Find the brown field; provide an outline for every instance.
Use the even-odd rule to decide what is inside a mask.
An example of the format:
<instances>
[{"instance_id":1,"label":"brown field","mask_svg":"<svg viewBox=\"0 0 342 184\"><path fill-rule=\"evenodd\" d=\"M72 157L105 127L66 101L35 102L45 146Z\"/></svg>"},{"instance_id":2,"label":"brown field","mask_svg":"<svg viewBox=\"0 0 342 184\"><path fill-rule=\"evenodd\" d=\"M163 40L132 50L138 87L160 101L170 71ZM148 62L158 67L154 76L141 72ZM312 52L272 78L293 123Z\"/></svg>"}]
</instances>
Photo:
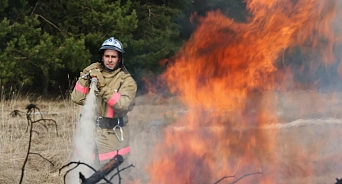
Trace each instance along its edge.
<instances>
[{"instance_id":1,"label":"brown field","mask_svg":"<svg viewBox=\"0 0 342 184\"><path fill-rule=\"evenodd\" d=\"M48 131L42 126L37 125L34 129L40 134L33 133L33 138L31 152L38 153L52 162L54 166L45 161L37 155L30 155L25 171L24 183L63 183L63 177L64 173L59 174L59 169L68 163L72 153L73 147L73 133L80 110L80 106L74 104L69 100L46 101L40 100L33 102L40 110L44 118L49 119L53 119L57 122L58 130L58 136L56 133L54 123L48 123ZM27 155L28 135L26 131L27 123L25 116L13 118L10 114L12 110L18 110L26 112L25 106L31 103L28 99L15 99L17 100L3 101L1 103L0 143L0 184L7 184L18 183L21 175L21 168L23 164L26 153ZM154 138L149 133L157 131L162 122L172 122L176 107L172 100L166 100L158 96L153 97L137 97L135 109L129 114L130 118L129 126L131 126L133 131L131 131L133 144L138 144L134 141L142 138L146 140ZM140 159L145 161L148 156L143 153L153 144L141 146L141 149L132 148L132 152L136 151L145 159ZM136 166L133 170L138 170ZM36 118L41 117L38 114Z\"/></svg>"},{"instance_id":2,"label":"brown field","mask_svg":"<svg viewBox=\"0 0 342 184\"><path fill-rule=\"evenodd\" d=\"M335 183L336 179L342 177L341 171L342 167L342 150L340 142L342 133L342 93L319 93L299 91L295 92L279 93L277 107L268 109L279 118L279 123L265 128L271 130L278 129L277 141L280 146L276 154L282 168L278 172L279 183L321 183ZM63 183L64 171L59 175L59 169L69 162L73 148L72 144L74 127L81 107L68 100L43 101L38 99L35 103L40 108L44 118L53 118L58 124L58 136L52 123L47 124L48 132L41 126L35 126L35 130L40 133L33 136L31 151L40 154L51 161L54 166L36 155L30 155L25 171L24 183ZM131 161L135 166L130 172L136 183L148 183L149 177L145 170L148 165L148 161L157 155L152 155L151 150L158 139L162 137L162 130L187 111L178 104L176 99L164 99L156 94L155 96L139 96L136 100L136 107L129 113L131 132ZM22 164L27 153L28 137L26 130L27 124L25 117L11 118L10 111L17 109L25 112L25 106L31 102L27 99L19 99L1 101L0 146L0 184L7 184L18 183L20 178ZM267 106L267 101L275 99L273 93L264 95L262 105ZM294 176L290 178L283 178L282 174ZM223 183L230 183L226 179Z\"/></svg>"}]
</instances>

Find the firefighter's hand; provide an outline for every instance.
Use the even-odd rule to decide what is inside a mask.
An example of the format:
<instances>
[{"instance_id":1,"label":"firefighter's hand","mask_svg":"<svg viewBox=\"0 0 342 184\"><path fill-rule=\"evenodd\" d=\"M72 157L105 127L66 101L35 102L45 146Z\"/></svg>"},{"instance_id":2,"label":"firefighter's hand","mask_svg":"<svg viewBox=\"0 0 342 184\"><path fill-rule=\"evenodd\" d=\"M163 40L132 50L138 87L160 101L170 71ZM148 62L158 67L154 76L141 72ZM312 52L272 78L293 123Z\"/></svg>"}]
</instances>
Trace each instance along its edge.
<instances>
[{"instance_id":1,"label":"firefighter's hand","mask_svg":"<svg viewBox=\"0 0 342 184\"><path fill-rule=\"evenodd\" d=\"M90 65L83 70L83 73L86 74L90 72L92 70L97 69L101 69L101 64L97 62L98 63L94 63Z\"/></svg>"},{"instance_id":2,"label":"firefighter's hand","mask_svg":"<svg viewBox=\"0 0 342 184\"><path fill-rule=\"evenodd\" d=\"M96 77L98 80L97 86L98 90L102 90L101 89L105 84L104 78L102 74L99 69L92 69L90 72L90 76L92 77Z\"/></svg>"}]
</instances>

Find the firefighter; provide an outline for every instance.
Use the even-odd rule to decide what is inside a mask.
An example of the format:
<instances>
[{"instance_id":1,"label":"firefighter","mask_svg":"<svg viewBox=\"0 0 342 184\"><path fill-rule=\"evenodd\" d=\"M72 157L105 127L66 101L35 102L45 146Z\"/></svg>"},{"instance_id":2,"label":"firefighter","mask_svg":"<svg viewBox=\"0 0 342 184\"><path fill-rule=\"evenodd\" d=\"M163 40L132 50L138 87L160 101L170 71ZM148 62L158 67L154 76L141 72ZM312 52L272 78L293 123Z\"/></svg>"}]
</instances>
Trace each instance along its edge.
<instances>
[{"instance_id":1,"label":"firefighter","mask_svg":"<svg viewBox=\"0 0 342 184\"><path fill-rule=\"evenodd\" d=\"M79 78L72 92L71 97L72 101L77 104L83 105L85 99L90 87L90 78L95 77L98 79L97 87L98 91L96 95L97 96L96 121L96 145L98 154L97 158L102 165L107 162L117 154L119 154L127 158L130 151L129 140L129 131L126 125L128 122L127 113L132 110L137 89L137 85L135 81L124 66L124 51L122 43L113 37L112 37L104 41L99 51L100 61L92 64L84 69L81 73Z\"/></svg>"}]
</instances>

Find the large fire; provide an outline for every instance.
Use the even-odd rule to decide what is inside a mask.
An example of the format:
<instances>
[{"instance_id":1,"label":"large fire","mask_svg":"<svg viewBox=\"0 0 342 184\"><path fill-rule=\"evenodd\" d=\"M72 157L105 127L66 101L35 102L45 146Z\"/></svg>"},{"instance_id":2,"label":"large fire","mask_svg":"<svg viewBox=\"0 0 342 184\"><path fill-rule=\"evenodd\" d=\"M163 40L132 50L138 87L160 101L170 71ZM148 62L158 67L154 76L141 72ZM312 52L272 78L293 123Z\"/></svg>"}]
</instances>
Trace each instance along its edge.
<instances>
[{"instance_id":1,"label":"large fire","mask_svg":"<svg viewBox=\"0 0 342 184\"><path fill-rule=\"evenodd\" d=\"M152 183L185 183L204 184L222 181L230 183L241 178L241 183L276 183L274 175L281 170L277 165L277 160L274 155L277 151L275 139L277 133L276 129L269 131L261 127L277 123L277 96L263 98L263 95L276 90L281 90L287 87L291 78L289 70L277 68L277 62L283 53L297 46L309 47L320 52L321 60L325 64L331 63L335 59L332 53L332 49L336 39L331 23L335 16L336 1L329 0L246 0L248 10L250 14L247 23L238 23L218 12L208 12L206 17L200 18L200 24L188 42L176 56L175 61L166 71L163 76L166 80L171 91L179 96L187 108L187 114L179 119L177 123L165 130L164 140L156 146L157 160L148 168Z\"/></svg>"}]
</instances>

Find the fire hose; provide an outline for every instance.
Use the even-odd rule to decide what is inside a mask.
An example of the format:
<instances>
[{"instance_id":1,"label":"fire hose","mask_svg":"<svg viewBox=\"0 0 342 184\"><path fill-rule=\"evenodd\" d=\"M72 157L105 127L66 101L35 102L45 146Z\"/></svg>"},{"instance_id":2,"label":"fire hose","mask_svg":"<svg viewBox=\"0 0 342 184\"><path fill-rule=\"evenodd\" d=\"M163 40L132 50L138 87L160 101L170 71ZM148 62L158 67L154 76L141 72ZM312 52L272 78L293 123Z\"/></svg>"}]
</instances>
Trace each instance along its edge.
<instances>
[{"instance_id":1,"label":"fire hose","mask_svg":"<svg viewBox=\"0 0 342 184\"><path fill-rule=\"evenodd\" d=\"M96 77L92 77L91 79L90 88L92 92L97 91L95 92L99 92L98 88L97 87L98 79ZM89 76L90 76L90 74L92 70L90 70L90 71L82 76L80 77L83 79L84 79Z\"/></svg>"}]
</instances>

